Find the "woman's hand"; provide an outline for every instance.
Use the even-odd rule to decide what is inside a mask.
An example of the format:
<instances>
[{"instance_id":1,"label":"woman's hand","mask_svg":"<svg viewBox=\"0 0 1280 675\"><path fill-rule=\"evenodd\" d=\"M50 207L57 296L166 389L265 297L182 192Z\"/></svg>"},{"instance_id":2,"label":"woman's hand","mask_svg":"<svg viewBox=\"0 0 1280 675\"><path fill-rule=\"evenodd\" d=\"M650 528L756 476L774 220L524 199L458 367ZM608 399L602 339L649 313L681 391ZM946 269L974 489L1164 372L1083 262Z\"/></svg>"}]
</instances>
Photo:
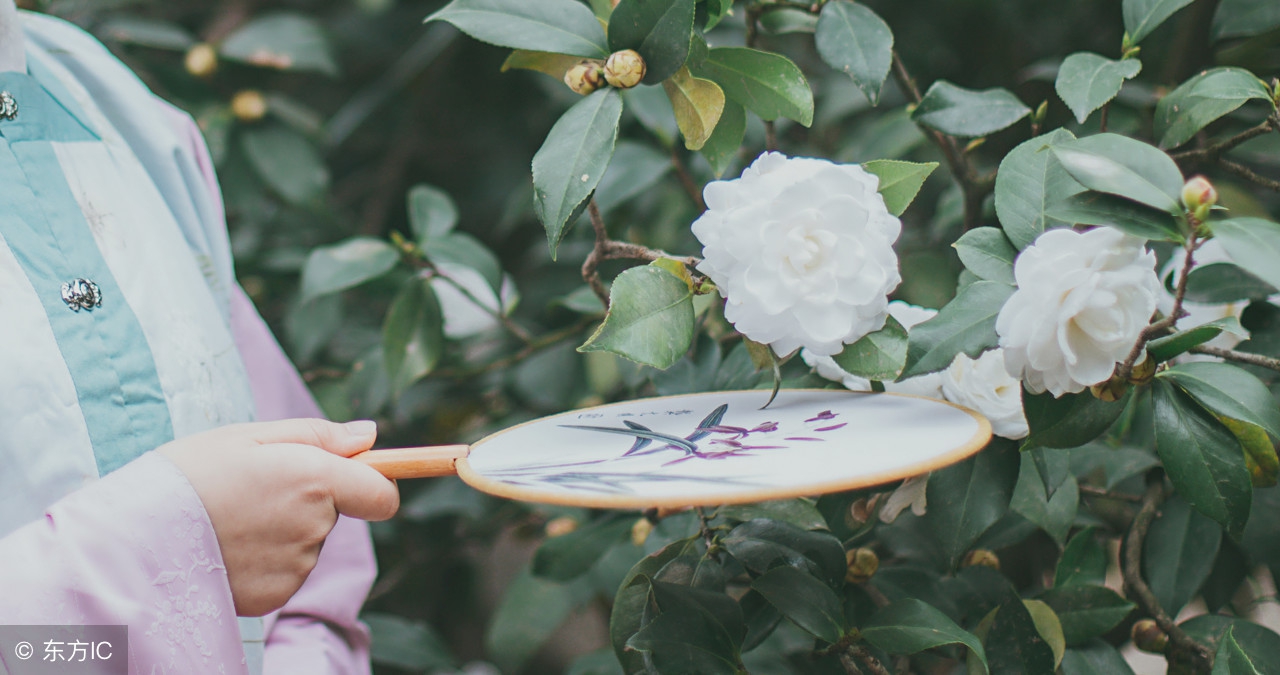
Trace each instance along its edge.
<instances>
[{"instance_id":1,"label":"woman's hand","mask_svg":"<svg viewBox=\"0 0 1280 675\"><path fill-rule=\"evenodd\" d=\"M317 419L295 419L273 422L233 425L172 441L158 449L184 473L203 502L219 543L238 615L259 616L280 608L297 591L314 567L321 548L339 513L364 520L385 520L394 515L400 503L396 485L365 464L344 458L370 448L376 437L376 425L368 421L339 424Z\"/></svg>"}]
</instances>

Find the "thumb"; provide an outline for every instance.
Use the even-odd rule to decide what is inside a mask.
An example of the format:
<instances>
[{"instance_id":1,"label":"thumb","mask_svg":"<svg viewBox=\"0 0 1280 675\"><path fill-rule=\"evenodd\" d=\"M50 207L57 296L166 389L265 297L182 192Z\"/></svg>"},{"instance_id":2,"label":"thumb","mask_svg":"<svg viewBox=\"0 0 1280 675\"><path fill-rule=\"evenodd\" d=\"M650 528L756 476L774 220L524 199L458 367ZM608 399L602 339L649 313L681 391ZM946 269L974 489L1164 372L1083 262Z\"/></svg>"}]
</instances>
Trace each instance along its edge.
<instances>
[{"instance_id":1,"label":"thumb","mask_svg":"<svg viewBox=\"0 0 1280 675\"><path fill-rule=\"evenodd\" d=\"M296 418L284 420L233 425L223 428L224 432L249 443L260 445L283 443L310 445L343 457L348 457L371 448L377 436L376 423L370 420L360 420L342 424L314 418Z\"/></svg>"}]
</instances>

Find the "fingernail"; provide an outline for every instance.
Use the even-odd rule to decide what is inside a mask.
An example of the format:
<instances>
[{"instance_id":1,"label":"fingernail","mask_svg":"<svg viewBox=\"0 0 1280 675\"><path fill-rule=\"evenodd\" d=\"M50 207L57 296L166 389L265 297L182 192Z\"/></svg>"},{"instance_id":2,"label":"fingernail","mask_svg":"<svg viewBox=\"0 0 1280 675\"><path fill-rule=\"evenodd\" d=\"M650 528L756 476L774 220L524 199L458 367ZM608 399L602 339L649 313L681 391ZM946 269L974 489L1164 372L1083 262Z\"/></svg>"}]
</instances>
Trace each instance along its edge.
<instances>
[{"instance_id":1,"label":"fingernail","mask_svg":"<svg viewBox=\"0 0 1280 675\"><path fill-rule=\"evenodd\" d=\"M344 428L351 434L357 436L368 436L377 434L377 423L371 420L358 420L345 423Z\"/></svg>"}]
</instances>

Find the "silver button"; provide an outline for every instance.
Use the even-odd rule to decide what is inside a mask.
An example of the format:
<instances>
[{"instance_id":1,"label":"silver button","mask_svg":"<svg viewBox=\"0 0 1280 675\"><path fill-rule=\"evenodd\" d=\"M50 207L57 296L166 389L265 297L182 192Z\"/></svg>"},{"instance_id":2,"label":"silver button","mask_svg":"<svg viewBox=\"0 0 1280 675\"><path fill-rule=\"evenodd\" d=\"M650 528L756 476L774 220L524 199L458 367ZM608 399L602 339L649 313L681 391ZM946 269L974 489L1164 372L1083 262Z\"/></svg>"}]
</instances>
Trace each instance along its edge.
<instances>
[{"instance_id":1,"label":"silver button","mask_svg":"<svg viewBox=\"0 0 1280 675\"><path fill-rule=\"evenodd\" d=\"M62 284L61 291L62 300L74 311L78 312L82 309L89 310L101 307L102 303L102 297L100 287L91 280L80 278Z\"/></svg>"},{"instance_id":2,"label":"silver button","mask_svg":"<svg viewBox=\"0 0 1280 675\"><path fill-rule=\"evenodd\" d=\"M8 120L15 120L18 114L18 106L16 101L12 95L6 91L0 91L0 118Z\"/></svg>"}]
</instances>

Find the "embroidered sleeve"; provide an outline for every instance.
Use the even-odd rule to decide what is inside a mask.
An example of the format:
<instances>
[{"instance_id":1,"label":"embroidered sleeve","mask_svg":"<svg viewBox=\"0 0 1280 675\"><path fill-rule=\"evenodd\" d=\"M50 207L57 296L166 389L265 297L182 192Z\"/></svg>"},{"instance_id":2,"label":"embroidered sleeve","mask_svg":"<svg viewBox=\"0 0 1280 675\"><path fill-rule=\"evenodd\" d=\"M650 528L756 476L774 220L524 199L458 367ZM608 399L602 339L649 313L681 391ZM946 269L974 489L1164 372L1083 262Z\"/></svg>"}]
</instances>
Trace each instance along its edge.
<instances>
[{"instance_id":1,"label":"embroidered sleeve","mask_svg":"<svg viewBox=\"0 0 1280 675\"><path fill-rule=\"evenodd\" d=\"M43 516L0 540L0 624L129 625L131 672L246 673L234 606L217 540L199 498L182 473L164 457L152 452L55 503Z\"/></svg>"}]
</instances>

